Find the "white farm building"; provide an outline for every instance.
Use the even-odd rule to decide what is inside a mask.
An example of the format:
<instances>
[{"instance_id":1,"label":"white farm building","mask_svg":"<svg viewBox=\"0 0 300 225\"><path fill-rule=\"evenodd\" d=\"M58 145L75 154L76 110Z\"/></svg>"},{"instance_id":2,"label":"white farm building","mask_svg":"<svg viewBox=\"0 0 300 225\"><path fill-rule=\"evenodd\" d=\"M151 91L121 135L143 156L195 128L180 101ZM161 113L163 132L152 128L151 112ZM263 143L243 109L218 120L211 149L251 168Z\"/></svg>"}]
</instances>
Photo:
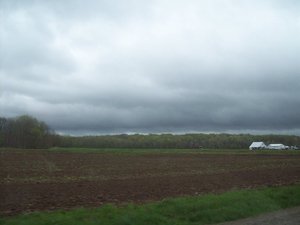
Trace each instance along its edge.
<instances>
[{"instance_id":1,"label":"white farm building","mask_svg":"<svg viewBox=\"0 0 300 225\"><path fill-rule=\"evenodd\" d=\"M263 149L267 148L267 146L263 143L265 142L253 142L249 147L250 150Z\"/></svg>"},{"instance_id":2,"label":"white farm building","mask_svg":"<svg viewBox=\"0 0 300 225\"><path fill-rule=\"evenodd\" d=\"M289 147L290 146L286 146L282 144L269 144L267 148L270 149L279 150L288 149Z\"/></svg>"}]
</instances>

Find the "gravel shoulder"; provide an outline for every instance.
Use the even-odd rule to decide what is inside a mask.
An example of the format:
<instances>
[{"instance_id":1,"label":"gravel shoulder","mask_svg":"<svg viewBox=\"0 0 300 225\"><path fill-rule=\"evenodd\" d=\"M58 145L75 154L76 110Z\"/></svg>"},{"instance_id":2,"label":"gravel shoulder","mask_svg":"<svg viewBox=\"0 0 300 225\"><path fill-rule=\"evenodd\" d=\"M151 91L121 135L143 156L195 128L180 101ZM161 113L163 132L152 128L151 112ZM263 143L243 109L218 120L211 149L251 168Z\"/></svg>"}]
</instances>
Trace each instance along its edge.
<instances>
[{"instance_id":1,"label":"gravel shoulder","mask_svg":"<svg viewBox=\"0 0 300 225\"><path fill-rule=\"evenodd\" d=\"M254 217L244 219L235 221L218 224L219 225L299 225L300 223L300 207L294 207L296 208L291 208L265 214Z\"/></svg>"}]
</instances>

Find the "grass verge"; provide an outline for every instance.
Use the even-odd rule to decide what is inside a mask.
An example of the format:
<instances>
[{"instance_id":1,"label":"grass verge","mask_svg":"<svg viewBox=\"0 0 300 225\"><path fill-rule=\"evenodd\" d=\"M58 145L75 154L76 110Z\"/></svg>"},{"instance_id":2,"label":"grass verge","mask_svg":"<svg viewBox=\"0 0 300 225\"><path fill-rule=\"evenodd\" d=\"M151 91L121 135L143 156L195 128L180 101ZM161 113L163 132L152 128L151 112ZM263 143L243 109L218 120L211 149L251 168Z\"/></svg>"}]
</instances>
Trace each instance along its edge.
<instances>
[{"instance_id":1,"label":"grass verge","mask_svg":"<svg viewBox=\"0 0 300 225\"><path fill-rule=\"evenodd\" d=\"M212 194L194 197L185 197L169 199L155 203L149 203L141 205L129 204L121 207L109 204L99 208L83 208L67 211L42 212L38 212L25 215L20 215L13 217L8 217L0 219L0 224L11 225L77 225L154 225L193 225L210 224L222 222L244 218L264 213L300 205L300 184L291 186L249 190L233 191L217 195Z\"/></svg>"},{"instance_id":2,"label":"grass verge","mask_svg":"<svg viewBox=\"0 0 300 225\"><path fill-rule=\"evenodd\" d=\"M251 151L247 149L159 149L153 148L155 149L147 148L87 148L69 147L63 148L65 147L55 147L50 149L47 151L56 152L61 152L84 153L104 153L127 154L159 154L164 153L168 154L173 153L182 154L180 153L187 154L242 154L250 155L257 154L300 154L300 150L263 150Z\"/></svg>"}]
</instances>

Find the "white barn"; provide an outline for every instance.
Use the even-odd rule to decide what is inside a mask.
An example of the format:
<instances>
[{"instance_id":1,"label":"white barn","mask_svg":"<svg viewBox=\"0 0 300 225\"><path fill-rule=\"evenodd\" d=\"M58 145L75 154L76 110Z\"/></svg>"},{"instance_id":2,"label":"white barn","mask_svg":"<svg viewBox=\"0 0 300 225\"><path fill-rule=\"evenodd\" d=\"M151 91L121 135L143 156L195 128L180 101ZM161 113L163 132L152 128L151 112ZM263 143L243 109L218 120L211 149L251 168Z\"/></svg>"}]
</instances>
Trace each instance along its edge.
<instances>
[{"instance_id":1,"label":"white barn","mask_svg":"<svg viewBox=\"0 0 300 225\"><path fill-rule=\"evenodd\" d=\"M263 143L265 142L253 142L249 147L250 150L263 149L265 149L267 146Z\"/></svg>"},{"instance_id":2,"label":"white barn","mask_svg":"<svg viewBox=\"0 0 300 225\"><path fill-rule=\"evenodd\" d=\"M289 147L282 144L269 144L267 148L270 149L279 150L288 149Z\"/></svg>"}]
</instances>

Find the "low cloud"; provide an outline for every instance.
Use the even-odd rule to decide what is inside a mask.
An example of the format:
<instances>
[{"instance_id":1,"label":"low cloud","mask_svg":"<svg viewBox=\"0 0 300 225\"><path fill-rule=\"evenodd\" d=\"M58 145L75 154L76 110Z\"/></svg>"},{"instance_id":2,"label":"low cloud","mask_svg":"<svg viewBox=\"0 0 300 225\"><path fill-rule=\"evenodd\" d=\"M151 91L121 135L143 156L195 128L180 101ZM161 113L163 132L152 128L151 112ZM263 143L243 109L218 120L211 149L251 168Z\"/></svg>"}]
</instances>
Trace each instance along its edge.
<instances>
[{"instance_id":1,"label":"low cloud","mask_svg":"<svg viewBox=\"0 0 300 225\"><path fill-rule=\"evenodd\" d=\"M226 1L125 1L80 1L4 1L0 3L1 12L0 41L0 108L1 116L15 116L27 113L45 121L56 131L73 134L139 132L242 132L246 131L300 134L300 66L299 62L300 54L300 4L296 1Z\"/></svg>"}]
</instances>

